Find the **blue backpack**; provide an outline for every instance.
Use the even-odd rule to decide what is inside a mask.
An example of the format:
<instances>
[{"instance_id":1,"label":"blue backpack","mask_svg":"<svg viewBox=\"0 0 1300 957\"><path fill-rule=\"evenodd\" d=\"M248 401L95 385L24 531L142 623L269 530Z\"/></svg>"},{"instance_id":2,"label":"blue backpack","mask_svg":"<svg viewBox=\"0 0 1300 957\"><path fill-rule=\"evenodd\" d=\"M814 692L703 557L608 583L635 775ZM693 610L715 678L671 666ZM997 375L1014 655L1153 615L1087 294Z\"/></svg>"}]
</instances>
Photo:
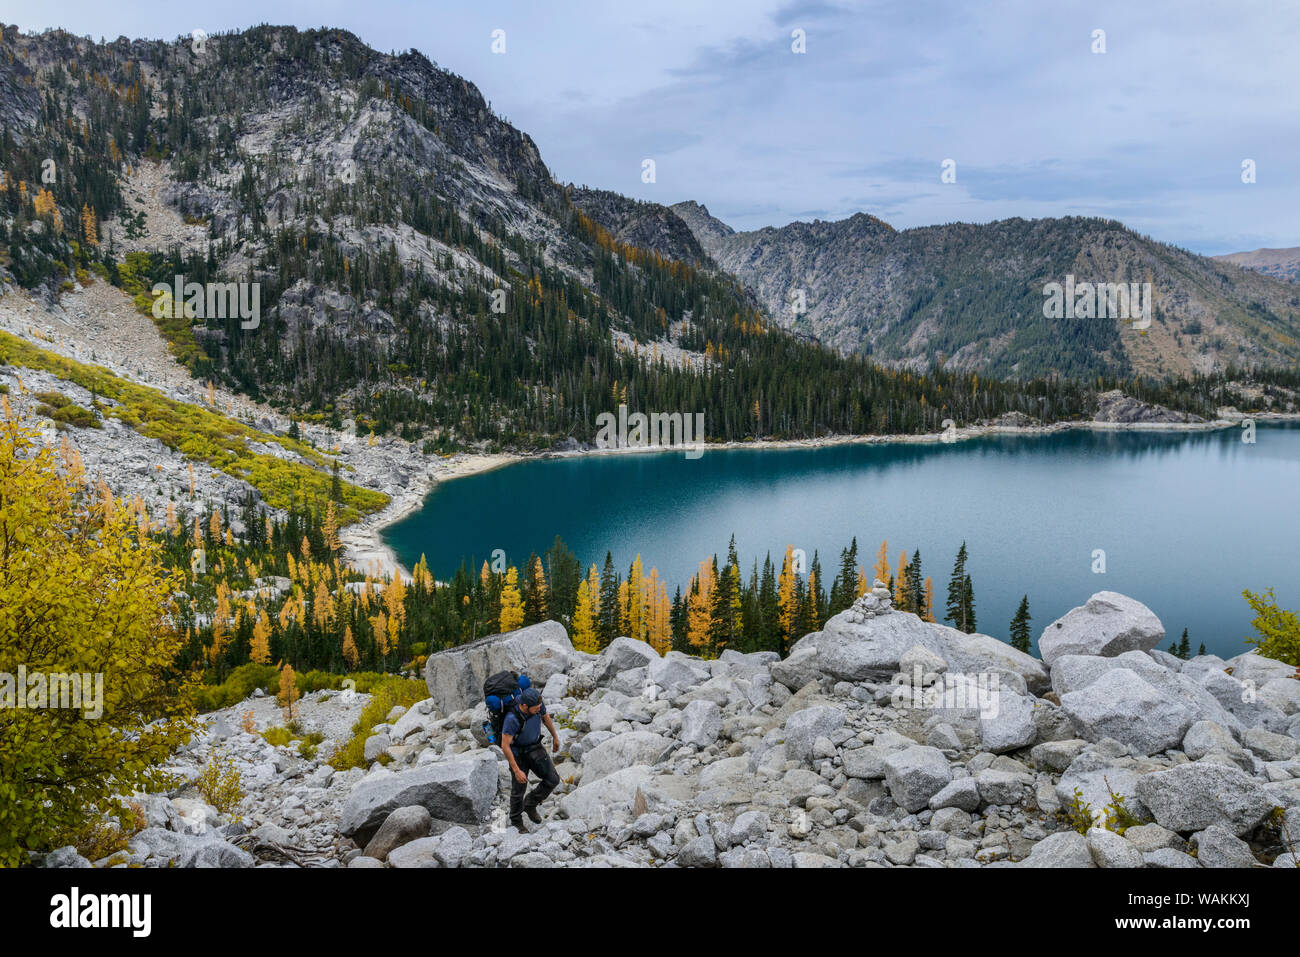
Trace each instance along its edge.
<instances>
[{"instance_id":1,"label":"blue backpack","mask_svg":"<svg viewBox=\"0 0 1300 957\"><path fill-rule=\"evenodd\" d=\"M532 685L528 676L509 671L502 671L486 677L483 688L485 702L489 715L489 722L484 723L483 728L490 744L500 744L503 725L506 715L515 709L521 693Z\"/></svg>"}]
</instances>

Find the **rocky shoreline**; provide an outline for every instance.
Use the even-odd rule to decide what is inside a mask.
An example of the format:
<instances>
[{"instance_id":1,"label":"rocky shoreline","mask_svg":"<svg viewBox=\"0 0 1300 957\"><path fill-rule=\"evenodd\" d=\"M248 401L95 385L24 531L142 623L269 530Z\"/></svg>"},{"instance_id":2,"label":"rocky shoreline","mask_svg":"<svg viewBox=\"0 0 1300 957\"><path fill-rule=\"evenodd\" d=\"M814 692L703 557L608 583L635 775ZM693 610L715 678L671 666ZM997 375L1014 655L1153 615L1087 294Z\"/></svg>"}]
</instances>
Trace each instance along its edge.
<instances>
[{"instance_id":1,"label":"rocky shoreline","mask_svg":"<svg viewBox=\"0 0 1300 957\"><path fill-rule=\"evenodd\" d=\"M298 724L325 737L315 756L270 744L258 733L283 719L264 693L206 717L207 730L172 761L182 784L167 795L135 795L146 825L122 852L93 863L64 847L44 858L45 867L397 867L1033 867L1170 868L1300 866L1300 671L1252 652L1225 661L1210 654L1184 661L1157 649L1165 628L1144 604L1104 591L1043 629L1037 659L986 635L966 634L892 609L888 590L878 583L850 608L793 645L789 656L729 651L710 661L619 637L598 655L576 652L559 622L543 623L430 655L424 675L428 698L391 711L363 742L367 767L338 772L326 763L368 699L348 692L317 692L303 702ZM506 823L510 771L499 750L483 738L482 678L501 668L530 674L561 734L554 760L562 784L540 808L544 822L519 831ZM218 751L232 756L249 792L236 811L222 814L199 798L191 784Z\"/></svg>"}]
</instances>

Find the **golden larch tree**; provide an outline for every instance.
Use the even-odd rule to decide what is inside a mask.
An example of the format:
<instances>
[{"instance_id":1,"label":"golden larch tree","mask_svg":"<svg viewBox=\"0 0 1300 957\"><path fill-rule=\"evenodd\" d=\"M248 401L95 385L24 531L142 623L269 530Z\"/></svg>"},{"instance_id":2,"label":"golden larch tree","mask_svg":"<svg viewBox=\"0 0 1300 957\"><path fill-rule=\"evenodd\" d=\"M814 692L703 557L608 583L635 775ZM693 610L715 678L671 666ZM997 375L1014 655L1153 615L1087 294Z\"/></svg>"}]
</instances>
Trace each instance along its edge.
<instances>
[{"instance_id":1,"label":"golden larch tree","mask_svg":"<svg viewBox=\"0 0 1300 957\"><path fill-rule=\"evenodd\" d=\"M617 593L617 599L619 611L618 622L618 630L621 635L629 636L630 626L630 617L629 613L630 593L628 581L621 581L618 586Z\"/></svg>"},{"instance_id":2,"label":"golden larch tree","mask_svg":"<svg viewBox=\"0 0 1300 957\"><path fill-rule=\"evenodd\" d=\"M688 640L691 646L698 649L706 649L709 644L712 619L713 565L710 560L700 561L698 574L692 580L692 590L688 599Z\"/></svg>"},{"instance_id":3,"label":"golden larch tree","mask_svg":"<svg viewBox=\"0 0 1300 957\"><path fill-rule=\"evenodd\" d=\"M501 633L512 631L522 627L524 616L521 595L518 582L518 570L512 565L508 569L501 592L501 608L499 620L499 628Z\"/></svg>"},{"instance_id":4,"label":"golden larch tree","mask_svg":"<svg viewBox=\"0 0 1300 957\"><path fill-rule=\"evenodd\" d=\"M875 580L879 580L883 583L888 583L891 575L891 568L888 553L888 545L887 540L883 540L878 551L875 564L873 568L873 575Z\"/></svg>"},{"instance_id":5,"label":"golden larch tree","mask_svg":"<svg viewBox=\"0 0 1300 957\"><path fill-rule=\"evenodd\" d=\"M797 583L797 576L792 545L788 544L778 582L778 616L782 635L786 644L793 640L798 612Z\"/></svg>"},{"instance_id":6,"label":"golden larch tree","mask_svg":"<svg viewBox=\"0 0 1300 957\"><path fill-rule=\"evenodd\" d=\"M405 624L406 618L406 609L405 604L407 592L406 586L400 571L395 571L392 580L385 589L384 595L385 605L389 618L399 627Z\"/></svg>"},{"instance_id":7,"label":"golden larch tree","mask_svg":"<svg viewBox=\"0 0 1300 957\"><path fill-rule=\"evenodd\" d=\"M294 721L297 715L297 703L300 696L296 684L296 676L291 665L287 663L282 666L280 674L280 686L277 699L283 710L283 716L286 723Z\"/></svg>"},{"instance_id":8,"label":"golden larch tree","mask_svg":"<svg viewBox=\"0 0 1300 957\"><path fill-rule=\"evenodd\" d=\"M342 647L342 654L349 670L355 670L359 662L359 656L351 626L349 624L345 629Z\"/></svg>"},{"instance_id":9,"label":"golden larch tree","mask_svg":"<svg viewBox=\"0 0 1300 957\"><path fill-rule=\"evenodd\" d=\"M900 553L896 572L894 578L893 605L900 610L908 610L909 597L907 593L906 582L906 574L908 563L908 554L905 550Z\"/></svg>"},{"instance_id":10,"label":"golden larch tree","mask_svg":"<svg viewBox=\"0 0 1300 957\"><path fill-rule=\"evenodd\" d=\"M573 643L576 650L586 653L595 654L599 651L596 630L596 611L598 596L593 597L593 590L590 579L585 578L579 583L573 620ZM591 574L595 575L595 566L593 565Z\"/></svg>"},{"instance_id":11,"label":"golden larch tree","mask_svg":"<svg viewBox=\"0 0 1300 957\"><path fill-rule=\"evenodd\" d=\"M536 611L537 621L546 621L548 614L548 587L542 562L539 556L533 556L529 569L529 580L530 598Z\"/></svg>"},{"instance_id":12,"label":"golden larch tree","mask_svg":"<svg viewBox=\"0 0 1300 957\"><path fill-rule=\"evenodd\" d=\"M645 640L647 629L645 584L641 557L638 553L632 564L627 582L626 603L627 635L636 640Z\"/></svg>"},{"instance_id":13,"label":"golden larch tree","mask_svg":"<svg viewBox=\"0 0 1300 957\"><path fill-rule=\"evenodd\" d=\"M262 610L253 628L253 633L250 648L250 661L259 664L269 664L271 659L269 640L272 632L272 627L266 612Z\"/></svg>"},{"instance_id":14,"label":"golden larch tree","mask_svg":"<svg viewBox=\"0 0 1300 957\"><path fill-rule=\"evenodd\" d=\"M325 543L332 556L336 556L341 548L341 541L339 535L340 528L335 501L331 500L327 505L323 529Z\"/></svg>"},{"instance_id":15,"label":"golden larch tree","mask_svg":"<svg viewBox=\"0 0 1300 957\"><path fill-rule=\"evenodd\" d=\"M381 609L375 617L371 618L370 622L378 651L381 657L388 655L391 650L389 643L389 632L387 614Z\"/></svg>"},{"instance_id":16,"label":"golden larch tree","mask_svg":"<svg viewBox=\"0 0 1300 957\"><path fill-rule=\"evenodd\" d=\"M313 620L317 627L322 631L326 630L331 619L334 615L335 611L333 599L324 579L317 582L312 598L312 604Z\"/></svg>"},{"instance_id":17,"label":"golden larch tree","mask_svg":"<svg viewBox=\"0 0 1300 957\"><path fill-rule=\"evenodd\" d=\"M667 591L667 583L659 577L658 568L652 568L648 580L647 594L649 603L648 624L648 642L662 656L671 649L672 638L671 621L671 604Z\"/></svg>"},{"instance_id":18,"label":"golden larch tree","mask_svg":"<svg viewBox=\"0 0 1300 957\"><path fill-rule=\"evenodd\" d=\"M83 204L83 208L81 214L81 222L83 234L86 242L92 246L98 246L97 221L94 211L87 204Z\"/></svg>"}]
</instances>

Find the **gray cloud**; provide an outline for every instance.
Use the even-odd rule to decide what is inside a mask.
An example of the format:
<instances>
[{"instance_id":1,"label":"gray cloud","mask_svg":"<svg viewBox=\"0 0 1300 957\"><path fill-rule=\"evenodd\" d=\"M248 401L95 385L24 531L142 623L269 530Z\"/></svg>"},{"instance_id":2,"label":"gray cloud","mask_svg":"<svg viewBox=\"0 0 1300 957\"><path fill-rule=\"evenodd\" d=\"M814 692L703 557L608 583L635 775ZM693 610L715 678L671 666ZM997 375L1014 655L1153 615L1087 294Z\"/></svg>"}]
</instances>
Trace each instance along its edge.
<instances>
[{"instance_id":1,"label":"gray cloud","mask_svg":"<svg viewBox=\"0 0 1300 957\"><path fill-rule=\"evenodd\" d=\"M903 228L945 221L1087 214L1116 217L1142 232L1203 252L1299 244L1300 176L1294 52L1300 42L1300 8L1251 1L1222 5L1154 0L1137 5L1117 0L1003 0L986 6L934 0L882 0L868 4L814 0L660 0L651 6L576 0L560 8L513 0L490 6L418 5L382 0L364 5L233 1L201 14L151 0L124 9L86 1L26 0L5 16L26 29L56 25L89 36L176 36L199 26L212 32L265 21L349 28L380 50L415 48L477 84L495 108L533 136L557 177L665 203L693 198L738 229L782 224L797 218L841 218L863 210ZM509 33L508 55L492 56L487 37L498 26ZM949 157L958 163L958 183L940 184L939 163ZM1258 183L1239 182L1244 157L1258 161ZM656 159L658 182L640 183L643 158ZM790 32L806 30L807 54L792 54ZM1089 51L1096 28L1106 30L1106 54Z\"/></svg>"}]
</instances>

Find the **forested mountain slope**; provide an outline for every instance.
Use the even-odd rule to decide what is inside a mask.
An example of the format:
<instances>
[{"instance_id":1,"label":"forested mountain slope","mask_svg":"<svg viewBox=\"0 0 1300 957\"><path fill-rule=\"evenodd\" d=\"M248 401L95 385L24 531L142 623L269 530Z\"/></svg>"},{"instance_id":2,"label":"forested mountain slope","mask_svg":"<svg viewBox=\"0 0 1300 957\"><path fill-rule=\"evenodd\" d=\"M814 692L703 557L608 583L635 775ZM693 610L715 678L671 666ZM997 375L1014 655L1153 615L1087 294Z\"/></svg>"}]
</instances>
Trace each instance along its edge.
<instances>
[{"instance_id":1,"label":"forested mountain slope","mask_svg":"<svg viewBox=\"0 0 1300 957\"><path fill-rule=\"evenodd\" d=\"M1099 385L1205 414L1223 399L1222 382L1202 381L1173 388L1122 381L1127 370L1105 328L1081 330L1102 362L999 362L1026 381L975 380L960 361L949 371L882 369L868 356L844 354L783 330L733 278L708 261L714 240L691 232L673 211L602 192L563 188L553 180L532 140L494 114L476 88L415 52L381 55L344 31L262 27L195 40L93 42L58 31L29 36L7 26L0 41L0 276L52 298L73 282L106 281L122 287L148 313L156 283L258 283L259 317L155 315L176 357L197 375L337 428L350 418L358 430L393 431L437 451L468 447L544 448L565 437L592 441L598 414L626 403L633 411L704 412L707 434L715 439L938 431L947 417L960 423L1015 410L1050 419L1091 414ZM898 282L920 297L931 273L900 261ZM1059 330L1013 344L1029 357L1050 355ZM852 221L868 246L894 235L889 227L865 217ZM159 213L126 196L156 195L176 222L159 232ZM960 350L955 330L927 337L929 353ZM1027 381L1031 365L1083 377ZM880 330L882 347L905 336L905 325ZM910 322L924 325L935 309L921 303ZM1015 282L985 285L994 302ZM1260 327L1273 330L1273 313L1261 305Z\"/></svg>"},{"instance_id":2,"label":"forested mountain slope","mask_svg":"<svg viewBox=\"0 0 1300 957\"><path fill-rule=\"evenodd\" d=\"M694 202L672 206L720 266L737 276L784 325L805 331L847 353L864 351L883 363L919 370L941 360L954 368L1023 377L1055 373L1083 379L1098 375L1172 376L1214 372L1228 367L1293 367L1300 358L1300 293L1294 286L1139 235L1116 221L1076 217L1032 220L1010 219L981 225L957 223L898 231L866 213L835 222L792 223L783 227L736 233ZM1121 320L1043 315L1046 283L1064 283L1070 274L1080 283L1150 283L1153 307L1148 330ZM792 309L799 289L807 309Z\"/></svg>"}]
</instances>

